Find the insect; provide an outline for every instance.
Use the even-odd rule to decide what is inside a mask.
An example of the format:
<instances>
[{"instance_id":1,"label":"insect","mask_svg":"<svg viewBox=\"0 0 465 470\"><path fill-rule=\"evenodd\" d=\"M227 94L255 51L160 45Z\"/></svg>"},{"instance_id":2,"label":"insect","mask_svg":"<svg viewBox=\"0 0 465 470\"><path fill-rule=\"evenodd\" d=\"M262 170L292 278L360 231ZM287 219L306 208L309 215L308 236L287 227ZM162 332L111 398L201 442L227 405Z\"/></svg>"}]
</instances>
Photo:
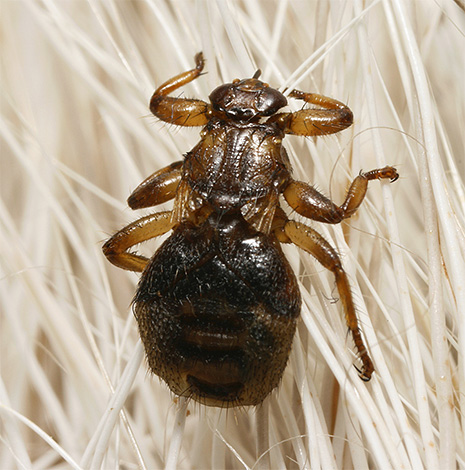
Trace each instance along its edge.
<instances>
[{"instance_id":1,"label":"insect","mask_svg":"<svg viewBox=\"0 0 465 470\"><path fill-rule=\"evenodd\" d=\"M296 278L281 249L280 243L293 243L309 253L334 274L345 317L361 362L360 377L366 381L370 380L374 367L362 340L347 276L335 249L314 229L288 218L280 204L280 195L295 212L314 221L335 224L353 215L364 199L369 181L376 179L396 180L399 176L395 168L387 167L358 174L352 183L343 204L338 206L307 183L293 180L290 163L282 141L286 134L314 136L336 133L350 126L354 120L350 109L340 102L322 95L293 90L289 96L315 106L294 112L277 112L287 104L286 96L259 80L260 70L251 78L221 85L209 95L210 103L200 100L168 96L175 90L199 77L204 67L204 56L200 53L195 56L196 67L167 80L153 93L149 110L162 121L181 126L203 126L199 143L180 161L158 171L141 183L128 198L128 205L133 209L149 207L174 199L173 211L158 212L139 219L116 233L103 246L104 253L110 262L122 269L143 272L132 304L150 369L165 381L175 395L189 397L208 406L226 407L257 405L279 384L288 359L301 307L301 297ZM173 230L150 260L130 250L134 245Z\"/></svg>"}]
</instances>

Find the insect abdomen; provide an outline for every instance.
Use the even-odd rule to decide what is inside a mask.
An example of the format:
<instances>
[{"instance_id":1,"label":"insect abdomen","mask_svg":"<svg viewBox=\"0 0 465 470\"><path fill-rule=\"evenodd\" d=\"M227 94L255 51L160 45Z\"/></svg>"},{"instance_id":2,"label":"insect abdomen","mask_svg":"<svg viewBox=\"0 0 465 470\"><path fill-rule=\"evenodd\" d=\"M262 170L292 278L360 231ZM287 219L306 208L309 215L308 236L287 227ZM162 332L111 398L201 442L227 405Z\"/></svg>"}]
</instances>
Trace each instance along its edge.
<instances>
[{"instance_id":1,"label":"insect abdomen","mask_svg":"<svg viewBox=\"0 0 465 470\"><path fill-rule=\"evenodd\" d=\"M278 384L286 365L300 309L300 295L295 277L274 238L255 231L239 216L232 217L224 216L217 222L213 214L203 225L182 224L159 249L144 272L134 301L136 317L151 369L164 380L175 394L190 397L209 405L226 407L230 406L259 404Z\"/></svg>"}]
</instances>

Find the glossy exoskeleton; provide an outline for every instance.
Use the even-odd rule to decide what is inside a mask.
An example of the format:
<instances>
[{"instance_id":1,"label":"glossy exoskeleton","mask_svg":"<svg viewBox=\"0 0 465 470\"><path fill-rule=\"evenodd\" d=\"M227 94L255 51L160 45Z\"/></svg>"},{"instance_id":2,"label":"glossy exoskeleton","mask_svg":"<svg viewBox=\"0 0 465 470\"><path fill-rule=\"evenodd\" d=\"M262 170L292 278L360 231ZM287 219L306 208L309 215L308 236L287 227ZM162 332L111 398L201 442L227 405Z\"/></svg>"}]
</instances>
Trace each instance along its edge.
<instances>
[{"instance_id":1,"label":"glossy exoskeleton","mask_svg":"<svg viewBox=\"0 0 465 470\"><path fill-rule=\"evenodd\" d=\"M122 229L105 243L103 250L108 259L119 268L143 272L134 301L134 310L150 369L165 381L175 394L188 397L210 406L229 407L259 404L279 383L288 359L301 306L301 299L296 278L280 247L280 243L293 243L310 253L326 268L333 271L346 320L362 364L360 372L362 380L369 380L374 369L360 334L349 284L337 253L323 237L310 227L288 219L280 205L280 194L299 215L319 222L338 223L354 214L364 198L369 179L398 179L396 168L388 167L359 174L352 183L343 204L338 206L307 183L296 181L291 177L291 167L282 140L286 134L314 136L339 132L352 124L352 114L347 106L331 98L295 90L288 95L315 106L310 109L278 113L287 103L286 96L258 80L259 72L252 78L221 85L210 94L210 102L167 96L173 91L197 78L205 66L200 52L195 59L197 67L172 78L158 88L151 99L150 108L154 115L165 122L182 126L203 126L200 142L180 161L156 172L139 185L127 201L132 210L153 206L174 198L174 210L146 216ZM128 250L134 245L169 231L174 230L150 260Z\"/></svg>"}]
</instances>

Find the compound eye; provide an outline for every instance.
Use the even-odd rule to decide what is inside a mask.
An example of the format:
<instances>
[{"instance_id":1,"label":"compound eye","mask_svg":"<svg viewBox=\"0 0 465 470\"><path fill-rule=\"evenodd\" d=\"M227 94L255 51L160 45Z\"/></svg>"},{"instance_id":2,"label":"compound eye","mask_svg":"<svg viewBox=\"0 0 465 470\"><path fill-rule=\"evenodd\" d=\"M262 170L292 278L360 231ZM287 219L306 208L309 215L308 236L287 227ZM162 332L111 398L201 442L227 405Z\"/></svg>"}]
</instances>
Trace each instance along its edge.
<instances>
[{"instance_id":1,"label":"compound eye","mask_svg":"<svg viewBox=\"0 0 465 470\"><path fill-rule=\"evenodd\" d=\"M214 107L218 107L220 106L226 101L230 102L232 98L232 97L228 95L231 90L231 84L225 84L220 86L213 90L209 97L211 102L214 106Z\"/></svg>"},{"instance_id":2,"label":"compound eye","mask_svg":"<svg viewBox=\"0 0 465 470\"><path fill-rule=\"evenodd\" d=\"M287 99L277 90L271 88L267 88L262 91L258 97L256 106L258 111L265 116L269 116L273 114L278 110L283 107L287 105Z\"/></svg>"}]
</instances>

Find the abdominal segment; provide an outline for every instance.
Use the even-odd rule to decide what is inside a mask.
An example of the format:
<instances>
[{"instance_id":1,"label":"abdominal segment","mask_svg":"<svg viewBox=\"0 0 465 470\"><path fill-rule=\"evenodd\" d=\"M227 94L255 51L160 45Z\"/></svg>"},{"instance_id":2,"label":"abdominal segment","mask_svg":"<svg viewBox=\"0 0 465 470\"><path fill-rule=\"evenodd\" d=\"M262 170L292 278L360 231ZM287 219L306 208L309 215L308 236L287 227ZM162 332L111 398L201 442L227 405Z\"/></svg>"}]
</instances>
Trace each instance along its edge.
<instances>
[{"instance_id":1,"label":"abdominal segment","mask_svg":"<svg viewBox=\"0 0 465 470\"><path fill-rule=\"evenodd\" d=\"M240 217L224 218L219 220L209 219L199 227L187 224L180 226L155 254L143 275L134 302L134 309L150 368L165 381L175 394L188 397L207 405L224 407L259 404L278 384L286 365L300 309L300 296L295 277L283 255L278 243L268 235L254 231Z\"/></svg>"}]
</instances>

